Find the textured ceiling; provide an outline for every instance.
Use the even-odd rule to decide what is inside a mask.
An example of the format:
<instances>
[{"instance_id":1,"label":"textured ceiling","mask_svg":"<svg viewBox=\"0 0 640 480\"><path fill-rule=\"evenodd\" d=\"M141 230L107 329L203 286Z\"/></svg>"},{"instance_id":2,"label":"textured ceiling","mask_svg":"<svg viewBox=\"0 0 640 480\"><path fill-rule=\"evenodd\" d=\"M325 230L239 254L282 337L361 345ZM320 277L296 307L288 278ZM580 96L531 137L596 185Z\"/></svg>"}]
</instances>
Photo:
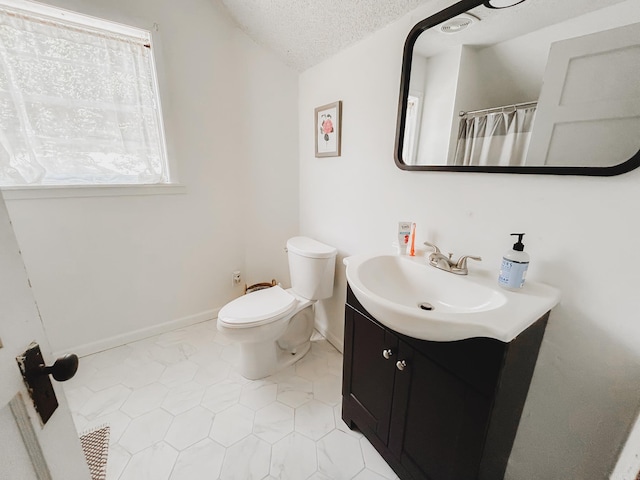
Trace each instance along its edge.
<instances>
[{"instance_id":1,"label":"textured ceiling","mask_svg":"<svg viewBox=\"0 0 640 480\"><path fill-rule=\"evenodd\" d=\"M416 22L452 4L457 0L211 0L226 10L241 29L257 42L279 55L286 63L299 71L309 68L411 12ZM492 42L513 36L515 30L525 32L593 10L618 3L623 0L536 0L523 3L512 9L502 10L491 10L481 7L471 11L487 25L483 34L487 37L477 36L476 41ZM476 26L458 38L446 39L434 31L424 36L424 44L435 50L451 42L458 43L467 35L476 36L478 31Z\"/></svg>"},{"instance_id":2,"label":"textured ceiling","mask_svg":"<svg viewBox=\"0 0 640 480\"><path fill-rule=\"evenodd\" d=\"M381 28L391 23L420 5L431 2L431 0L216 0L224 6L241 29L257 42L278 54L287 64L300 71L307 69Z\"/></svg>"}]
</instances>

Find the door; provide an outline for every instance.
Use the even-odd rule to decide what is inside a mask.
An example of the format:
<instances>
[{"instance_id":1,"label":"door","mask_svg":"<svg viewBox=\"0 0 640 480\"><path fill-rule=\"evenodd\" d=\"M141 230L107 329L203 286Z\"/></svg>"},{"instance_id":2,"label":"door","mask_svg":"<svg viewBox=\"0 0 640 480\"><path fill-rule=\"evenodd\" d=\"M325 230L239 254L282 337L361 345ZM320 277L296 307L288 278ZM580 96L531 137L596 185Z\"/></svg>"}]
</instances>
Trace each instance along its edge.
<instances>
[{"instance_id":1,"label":"door","mask_svg":"<svg viewBox=\"0 0 640 480\"><path fill-rule=\"evenodd\" d=\"M401 463L414 478L426 478L434 480L476 480L481 459L490 406L490 401L451 373L445 370L429 358L401 341L397 360L404 362L396 375L390 445L392 452L399 458Z\"/></svg>"},{"instance_id":2,"label":"door","mask_svg":"<svg viewBox=\"0 0 640 480\"><path fill-rule=\"evenodd\" d=\"M640 83L637 78L640 67L640 23L553 43L551 47L537 109L536 118L528 153L526 165L590 166L604 165L611 166L624 162L637 153L637 133L640 129Z\"/></svg>"},{"instance_id":3,"label":"door","mask_svg":"<svg viewBox=\"0 0 640 480\"><path fill-rule=\"evenodd\" d=\"M50 351L17 242L9 218L4 201L0 195L0 480L88 480L90 475L62 388L54 381L54 389L60 405L46 424L42 425L25 387L16 359L34 341L39 342L47 365L52 363Z\"/></svg>"},{"instance_id":4,"label":"door","mask_svg":"<svg viewBox=\"0 0 640 480\"><path fill-rule=\"evenodd\" d=\"M362 432L372 432L386 445L388 439L393 392L397 343L397 338L384 328L347 305L345 309L345 346L344 350L345 366L343 401L343 415L351 419Z\"/></svg>"}]
</instances>

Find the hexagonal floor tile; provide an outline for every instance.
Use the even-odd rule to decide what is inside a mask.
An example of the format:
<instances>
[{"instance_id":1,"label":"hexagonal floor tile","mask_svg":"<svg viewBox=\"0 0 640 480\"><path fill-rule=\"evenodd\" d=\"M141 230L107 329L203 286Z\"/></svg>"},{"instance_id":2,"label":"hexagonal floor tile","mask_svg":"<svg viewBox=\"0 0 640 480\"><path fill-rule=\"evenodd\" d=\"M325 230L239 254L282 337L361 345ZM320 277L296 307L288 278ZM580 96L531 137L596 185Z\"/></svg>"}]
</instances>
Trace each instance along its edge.
<instances>
[{"instance_id":1,"label":"hexagonal floor tile","mask_svg":"<svg viewBox=\"0 0 640 480\"><path fill-rule=\"evenodd\" d=\"M213 414L204 408L197 406L190 410L175 417L170 427L165 436L165 441L180 451L202 440L208 436L213 420Z\"/></svg>"},{"instance_id":2,"label":"hexagonal floor tile","mask_svg":"<svg viewBox=\"0 0 640 480\"><path fill-rule=\"evenodd\" d=\"M208 364L204 365L200 364L199 368L194 377L194 380L206 386L210 386L227 379L231 370L230 364L220 359L210 360Z\"/></svg>"},{"instance_id":3,"label":"hexagonal floor tile","mask_svg":"<svg viewBox=\"0 0 640 480\"><path fill-rule=\"evenodd\" d=\"M194 377L198 369L198 365L188 360L184 360L184 361L170 365L171 366L166 367L159 380L160 383L168 387L175 387L191 381Z\"/></svg>"},{"instance_id":4,"label":"hexagonal floor tile","mask_svg":"<svg viewBox=\"0 0 640 480\"><path fill-rule=\"evenodd\" d=\"M298 433L294 432L273 445L272 450L270 473L273 477L283 480L291 480L306 479L317 470L317 461L316 446L315 442Z\"/></svg>"},{"instance_id":5,"label":"hexagonal floor tile","mask_svg":"<svg viewBox=\"0 0 640 480\"><path fill-rule=\"evenodd\" d=\"M325 474L321 472L317 472L315 473L306 480L335 480L331 478L325 475Z\"/></svg>"},{"instance_id":6,"label":"hexagonal floor tile","mask_svg":"<svg viewBox=\"0 0 640 480\"><path fill-rule=\"evenodd\" d=\"M119 479L123 471L131 459L131 454L119 445L110 445L107 460L107 465L108 479Z\"/></svg>"},{"instance_id":7,"label":"hexagonal floor tile","mask_svg":"<svg viewBox=\"0 0 640 480\"><path fill-rule=\"evenodd\" d=\"M292 408L278 402L274 402L256 412L253 429L253 433L261 439L270 443L274 443L281 439L293 431L294 423L294 412Z\"/></svg>"},{"instance_id":8,"label":"hexagonal floor tile","mask_svg":"<svg viewBox=\"0 0 640 480\"><path fill-rule=\"evenodd\" d=\"M342 395L341 389L342 385L341 379L333 375L325 375L313 381L313 395L315 399L322 401L330 405L334 406L341 402Z\"/></svg>"},{"instance_id":9,"label":"hexagonal floor tile","mask_svg":"<svg viewBox=\"0 0 640 480\"><path fill-rule=\"evenodd\" d=\"M64 385L64 390L70 410L76 412L80 410L84 405L95 393L85 386L83 385L75 387L69 387L66 385Z\"/></svg>"},{"instance_id":10,"label":"hexagonal floor tile","mask_svg":"<svg viewBox=\"0 0 640 480\"><path fill-rule=\"evenodd\" d=\"M181 452L178 457L173 471L169 480L217 479L220 474L225 454L226 449L210 439L207 438L195 444Z\"/></svg>"},{"instance_id":11,"label":"hexagonal floor tile","mask_svg":"<svg viewBox=\"0 0 640 480\"><path fill-rule=\"evenodd\" d=\"M252 433L255 411L241 405L236 405L216 415L213 422L209 436L222 445L227 447Z\"/></svg>"},{"instance_id":12,"label":"hexagonal floor tile","mask_svg":"<svg viewBox=\"0 0 640 480\"><path fill-rule=\"evenodd\" d=\"M185 344L164 347L154 343L145 344L145 350L144 354L155 361L164 365L169 366L189 359L190 356L196 353L196 348L191 345Z\"/></svg>"},{"instance_id":13,"label":"hexagonal floor tile","mask_svg":"<svg viewBox=\"0 0 640 480\"><path fill-rule=\"evenodd\" d=\"M154 383L134 390L124 403L120 409L128 415L134 418L155 409L160 407L165 397L169 391L167 387L158 383Z\"/></svg>"},{"instance_id":14,"label":"hexagonal floor tile","mask_svg":"<svg viewBox=\"0 0 640 480\"><path fill-rule=\"evenodd\" d=\"M342 409L340 404L334 407L334 413L336 429L340 430L354 437L359 439L363 437L362 433L360 433L357 429L351 430L342 419L342 415L341 411Z\"/></svg>"},{"instance_id":15,"label":"hexagonal floor tile","mask_svg":"<svg viewBox=\"0 0 640 480\"><path fill-rule=\"evenodd\" d=\"M312 353L308 353L296 363L296 375L312 380L322 377L330 372L328 362L325 356L319 356Z\"/></svg>"},{"instance_id":16,"label":"hexagonal floor tile","mask_svg":"<svg viewBox=\"0 0 640 480\"><path fill-rule=\"evenodd\" d=\"M94 374L86 381L86 386L95 392L98 392L111 387L121 384L126 372L126 367L120 363L116 363L96 370Z\"/></svg>"},{"instance_id":17,"label":"hexagonal floor tile","mask_svg":"<svg viewBox=\"0 0 640 480\"><path fill-rule=\"evenodd\" d=\"M339 430L334 430L317 442L318 466L318 471L335 480L344 479L351 479L364 468L363 456L359 441L353 437Z\"/></svg>"},{"instance_id":18,"label":"hexagonal floor tile","mask_svg":"<svg viewBox=\"0 0 640 480\"><path fill-rule=\"evenodd\" d=\"M213 340L216 334L208 328L204 327L201 325L192 325L192 326L175 330L162 334L155 338L155 343L163 347L180 346L187 344L197 347L210 344Z\"/></svg>"},{"instance_id":19,"label":"hexagonal floor tile","mask_svg":"<svg viewBox=\"0 0 640 480\"><path fill-rule=\"evenodd\" d=\"M271 449L269 444L252 435L247 437L231 447L227 449L220 477L221 480L240 480L261 479L269 474Z\"/></svg>"},{"instance_id":20,"label":"hexagonal floor tile","mask_svg":"<svg viewBox=\"0 0 640 480\"><path fill-rule=\"evenodd\" d=\"M163 479L168 479L173 468L178 454L174 449L164 442L159 442L140 452L132 456L119 479L120 480L129 480L152 479L158 480Z\"/></svg>"},{"instance_id":21,"label":"hexagonal floor tile","mask_svg":"<svg viewBox=\"0 0 640 480\"><path fill-rule=\"evenodd\" d=\"M92 420L99 416L108 414L118 410L132 393L132 390L119 384L98 392L86 401L78 413L79 413L89 420Z\"/></svg>"},{"instance_id":22,"label":"hexagonal floor tile","mask_svg":"<svg viewBox=\"0 0 640 480\"><path fill-rule=\"evenodd\" d=\"M107 421L111 427L111 449L108 478L122 480L149 478L156 480L192 480L201 478L279 480L289 479L326 480L397 480L395 474L359 432L349 430L340 417L341 373L342 355L331 345L316 333L311 352L294 364L265 379L254 381L243 378L230 363L235 359L237 346L229 343L217 334L214 321L136 342L127 347L91 356L83 364L83 372L92 372L64 384L74 416L81 425L90 427ZM132 366L136 372L126 372Z\"/></svg>"},{"instance_id":23,"label":"hexagonal floor tile","mask_svg":"<svg viewBox=\"0 0 640 480\"><path fill-rule=\"evenodd\" d=\"M396 478L396 474L378 452L364 436L360 439L360 443L366 468L382 476L383 478L392 480Z\"/></svg>"},{"instance_id":24,"label":"hexagonal floor tile","mask_svg":"<svg viewBox=\"0 0 640 480\"><path fill-rule=\"evenodd\" d=\"M293 408L299 407L313 398L313 383L309 380L305 378L293 375L278 382L278 389L277 400Z\"/></svg>"},{"instance_id":25,"label":"hexagonal floor tile","mask_svg":"<svg viewBox=\"0 0 640 480\"><path fill-rule=\"evenodd\" d=\"M174 417L170 414L163 410L158 409L133 419L120 439L119 444L123 446L126 450L133 454L137 453L162 440L168 429Z\"/></svg>"},{"instance_id":26,"label":"hexagonal floor tile","mask_svg":"<svg viewBox=\"0 0 640 480\"><path fill-rule=\"evenodd\" d=\"M256 410L260 409L275 401L277 396L277 385L269 382L258 380L244 385L240 397L240 404Z\"/></svg>"},{"instance_id":27,"label":"hexagonal floor tile","mask_svg":"<svg viewBox=\"0 0 640 480\"><path fill-rule=\"evenodd\" d=\"M130 417L121 411L117 410L108 414L97 417L91 422L89 422L84 426L84 430L99 428L105 424L110 427L109 434L109 441L110 445L116 444L124 433L132 421Z\"/></svg>"},{"instance_id":28,"label":"hexagonal floor tile","mask_svg":"<svg viewBox=\"0 0 640 480\"><path fill-rule=\"evenodd\" d=\"M162 407L166 410L175 415L182 413L200 404L200 402L204 394L205 387L197 382L191 381L170 390L162 403Z\"/></svg>"},{"instance_id":29,"label":"hexagonal floor tile","mask_svg":"<svg viewBox=\"0 0 640 480\"><path fill-rule=\"evenodd\" d=\"M131 355L134 349L131 345L123 345L121 346L102 351L81 359L81 365L94 368L99 369L122 363L127 358Z\"/></svg>"},{"instance_id":30,"label":"hexagonal floor tile","mask_svg":"<svg viewBox=\"0 0 640 480\"><path fill-rule=\"evenodd\" d=\"M201 405L215 413L219 413L232 406L237 404L239 400L242 388L243 386L233 381L226 380L211 386L206 390L202 400Z\"/></svg>"},{"instance_id":31,"label":"hexagonal floor tile","mask_svg":"<svg viewBox=\"0 0 640 480\"><path fill-rule=\"evenodd\" d=\"M301 433L314 440L319 439L335 428L333 408L323 403L316 400L311 400L295 410L295 431Z\"/></svg>"},{"instance_id":32,"label":"hexagonal floor tile","mask_svg":"<svg viewBox=\"0 0 640 480\"><path fill-rule=\"evenodd\" d=\"M220 356L222 351L222 347L216 343L212 343L206 347L201 348L196 352L189 356L189 360L201 366L206 367L210 365L214 362L220 361Z\"/></svg>"},{"instance_id":33,"label":"hexagonal floor tile","mask_svg":"<svg viewBox=\"0 0 640 480\"><path fill-rule=\"evenodd\" d=\"M125 366L125 371L122 380L122 384L131 388L138 388L152 383L157 381L165 370L165 366L160 363L150 359L141 359L137 357L127 359L124 364Z\"/></svg>"},{"instance_id":34,"label":"hexagonal floor tile","mask_svg":"<svg viewBox=\"0 0 640 480\"><path fill-rule=\"evenodd\" d=\"M365 468L365 469L360 472L359 474L354 477L353 476L353 480L387 480L387 478L378 474L371 470Z\"/></svg>"}]
</instances>

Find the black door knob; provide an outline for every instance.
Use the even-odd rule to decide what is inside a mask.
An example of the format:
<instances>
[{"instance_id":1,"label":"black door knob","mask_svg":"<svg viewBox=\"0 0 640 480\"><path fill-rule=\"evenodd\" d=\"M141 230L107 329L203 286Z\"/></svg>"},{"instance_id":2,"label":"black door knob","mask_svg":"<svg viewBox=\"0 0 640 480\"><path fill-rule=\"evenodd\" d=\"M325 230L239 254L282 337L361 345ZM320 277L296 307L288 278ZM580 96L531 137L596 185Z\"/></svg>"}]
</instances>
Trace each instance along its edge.
<instances>
[{"instance_id":1,"label":"black door knob","mask_svg":"<svg viewBox=\"0 0 640 480\"><path fill-rule=\"evenodd\" d=\"M58 359L50 366L46 366L39 345L33 341L24 352L15 358L35 408L45 425L58 407L58 402L49 375L58 381L66 381L73 377L78 369L79 360L76 354L68 354Z\"/></svg>"},{"instance_id":2,"label":"black door knob","mask_svg":"<svg viewBox=\"0 0 640 480\"><path fill-rule=\"evenodd\" d=\"M41 368L40 373L50 374L56 380L62 382L71 379L77 371L79 363L79 359L77 355L73 354L66 354L55 361L53 365L47 366L42 365Z\"/></svg>"}]
</instances>

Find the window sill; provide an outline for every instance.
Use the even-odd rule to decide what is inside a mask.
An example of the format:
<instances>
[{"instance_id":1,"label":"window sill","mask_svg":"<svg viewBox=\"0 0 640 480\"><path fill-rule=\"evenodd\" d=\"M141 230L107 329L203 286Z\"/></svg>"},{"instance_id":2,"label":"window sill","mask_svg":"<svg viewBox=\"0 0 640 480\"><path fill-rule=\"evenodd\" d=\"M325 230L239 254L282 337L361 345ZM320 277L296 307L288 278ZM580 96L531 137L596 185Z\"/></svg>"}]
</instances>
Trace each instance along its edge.
<instances>
[{"instance_id":1,"label":"window sill","mask_svg":"<svg viewBox=\"0 0 640 480\"><path fill-rule=\"evenodd\" d=\"M134 185L46 185L30 186L8 187L0 187L0 190L5 200L43 199L54 198L98 197L107 196L126 196L149 195L159 195L182 194L186 193L186 186L179 184L163 184L143 185L138 184Z\"/></svg>"}]
</instances>

